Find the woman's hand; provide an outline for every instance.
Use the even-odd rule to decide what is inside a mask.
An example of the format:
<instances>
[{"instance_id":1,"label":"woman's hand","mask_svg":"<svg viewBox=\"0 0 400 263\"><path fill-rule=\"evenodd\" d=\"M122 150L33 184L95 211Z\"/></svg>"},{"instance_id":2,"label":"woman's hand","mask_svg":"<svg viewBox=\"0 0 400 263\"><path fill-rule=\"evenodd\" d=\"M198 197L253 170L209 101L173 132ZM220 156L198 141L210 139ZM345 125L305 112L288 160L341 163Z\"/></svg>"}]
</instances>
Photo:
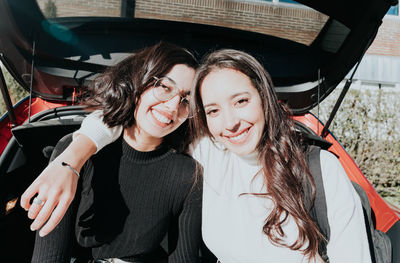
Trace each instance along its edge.
<instances>
[{"instance_id":1,"label":"woman's hand","mask_svg":"<svg viewBox=\"0 0 400 263\"><path fill-rule=\"evenodd\" d=\"M73 199L77 188L78 176L67 167L61 166L61 161L57 158L49 164L37 178L28 188L21 197L21 206L28 211L28 217L34 220L31 226L31 230L34 231L40 228L39 236L44 236L53 230L63 217ZM30 204L31 198L37 194L36 201ZM45 221L47 223L41 228Z\"/></svg>"},{"instance_id":2,"label":"woman's hand","mask_svg":"<svg viewBox=\"0 0 400 263\"><path fill-rule=\"evenodd\" d=\"M21 206L28 211L28 217L34 220L31 226L31 230L34 231L41 228L39 235L44 236L53 230L61 220L75 196L78 180L77 174L70 168L61 164L63 162L67 163L76 170L79 171L87 160L96 152L96 145L87 136L78 134L67 148L55 159L51 162L28 188L23 194L21 198ZM35 195L37 195L31 205L30 201Z\"/></svg>"}]
</instances>

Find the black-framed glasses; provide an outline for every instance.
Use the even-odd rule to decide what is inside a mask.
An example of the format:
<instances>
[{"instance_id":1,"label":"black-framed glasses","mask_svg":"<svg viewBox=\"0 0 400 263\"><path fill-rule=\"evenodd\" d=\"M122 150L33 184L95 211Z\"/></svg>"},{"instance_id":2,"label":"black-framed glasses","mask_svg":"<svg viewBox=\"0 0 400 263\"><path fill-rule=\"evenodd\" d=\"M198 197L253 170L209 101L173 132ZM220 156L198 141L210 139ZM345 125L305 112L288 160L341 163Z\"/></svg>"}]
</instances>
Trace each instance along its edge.
<instances>
[{"instance_id":1,"label":"black-framed glasses","mask_svg":"<svg viewBox=\"0 0 400 263\"><path fill-rule=\"evenodd\" d=\"M153 86L153 94L156 99L163 102L167 101L173 98L178 95L180 99L178 111L178 117L183 118L192 117L193 114L190 114L190 93L181 90L175 82L175 81L167 77L162 77L160 78L156 77L152 77L156 80Z\"/></svg>"}]
</instances>

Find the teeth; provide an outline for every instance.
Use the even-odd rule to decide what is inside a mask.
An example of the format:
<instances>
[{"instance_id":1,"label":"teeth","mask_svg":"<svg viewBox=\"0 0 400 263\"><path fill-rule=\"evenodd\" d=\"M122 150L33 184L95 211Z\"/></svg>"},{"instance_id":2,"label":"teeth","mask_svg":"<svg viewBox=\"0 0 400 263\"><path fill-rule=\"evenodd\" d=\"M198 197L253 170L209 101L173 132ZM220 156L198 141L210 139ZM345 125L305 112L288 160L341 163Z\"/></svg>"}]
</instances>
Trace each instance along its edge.
<instances>
[{"instance_id":1,"label":"teeth","mask_svg":"<svg viewBox=\"0 0 400 263\"><path fill-rule=\"evenodd\" d=\"M160 122L167 124L168 124L172 121L156 111L153 110L152 112L154 117Z\"/></svg>"},{"instance_id":2,"label":"teeth","mask_svg":"<svg viewBox=\"0 0 400 263\"><path fill-rule=\"evenodd\" d=\"M230 140L235 141L239 141L245 137L247 135L248 131L246 131L244 132L239 135L235 137L231 137Z\"/></svg>"}]
</instances>

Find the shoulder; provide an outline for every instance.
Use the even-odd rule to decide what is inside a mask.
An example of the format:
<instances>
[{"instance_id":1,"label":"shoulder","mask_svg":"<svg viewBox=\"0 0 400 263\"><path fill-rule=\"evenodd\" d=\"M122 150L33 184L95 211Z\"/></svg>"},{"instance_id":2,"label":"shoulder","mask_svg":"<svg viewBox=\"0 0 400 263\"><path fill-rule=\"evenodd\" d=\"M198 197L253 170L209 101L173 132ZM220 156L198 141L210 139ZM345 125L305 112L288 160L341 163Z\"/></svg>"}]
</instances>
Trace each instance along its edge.
<instances>
[{"instance_id":1,"label":"shoulder","mask_svg":"<svg viewBox=\"0 0 400 263\"><path fill-rule=\"evenodd\" d=\"M198 140L197 142L193 143L191 149L193 158L194 158L205 167L209 166L213 164L217 164L219 165L228 160L232 154L232 153L224 148L221 144L212 140L209 137L205 136Z\"/></svg>"},{"instance_id":2,"label":"shoulder","mask_svg":"<svg viewBox=\"0 0 400 263\"><path fill-rule=\"evenodd\" d=\"M320 156L321 160L321 170L323 179L323 183L328 207L328 211L330 206L331 210L335 209L333 208L341 209L344 207L350 208L356 206L358 206L360 202L357 194L351 182L339 160L335 155L325 150L321 150Z\"/></svg>"},{"instance_id":3,"label":"shoulder","mask_svg":"<svg viewBox=\"0 0 400 263\"><path fill-rule=\"evenodd\" d=\"M321 148L320 154L321 166L342 167L341 166L340 162L336 155L326 150L322 150Z\"/></svg>"},{"instance_id":4,"label":"shoulder","mask_svg":"<svg viewBox=\"0 0 400 263\"><path fill-rule=\"evenodd\" d=\"M199 163L191 156L189 154L172 151L171 157L166 160L175 172L173 173L179 178L193 178L193 177L197 170L201 167Z\"/></svg>"},{"instance_id":5,"label":"shoulder","mask_svg":"<svg viewBox=\"0 0 400 263\"><path fill-rule=\"evenodd\" d=\"M99 165L106 165L111 162L119 162L120 159L122 154L122 136L120 136L117 140L112 142L101 149L94 155L92 155L88 160L93 161Z\"/></svg>"},{"instance_id":6,"label":"shoulder","mask_svg":"<svg viewBox=\"0 0 400 263\"><path fill-rule=\"evenodd\" d=\"M351 186L351 182L346 173L337 156L330 152L325 150L320 150L320 158L321 170L324 182L325 189L327 187L332 188L333 186L337 187L344 186Z\"/></svg>"},{"instance_id":7,"label":"shoulder","mask_svg":"<svg viewBox=\"0 0 400 263\"><path fill-rule=\"evenodd\" d=\"M176 195L182 197L177 199L182 201L188 198L188 196L193 196L189 198L190 200L194 196L201 196L202 190L203 169L201 165L193 158L189 155L184 153L180 153L174 152L169 160L169 165L171 165L171 170L170 179L171 185L175 185L179 188L174 187Z\"/></svg>"},{"instance_id":8,"label":"shoulder","mask_svg":"<svg viewBox=\"0 0 400 263\"><path fill-rule=\"evenodd\" d=\"M207 137L203 137L193 142L190 147L190 151L193 157L197 160L201 159L203 155L205 156L210 151L211 145L211 140Z\"/></svg>"},{"instance_id":9,"label":"shoulder","mask_svg":"<svg viewBox=\"0 0 400 263\"><path fill-rule=\"evenodd\" d=\"M339 187L344 186L351 186L351 183L346 173L339 160L335 155L330 152L325 150L320 150L320 162L322 175L325 189L330 189Z\"/></svg>"},{"instance_id":10,"label":"shoulder","mask_svg":"<svg viewBox=\"0 0 400 263\"><path fill-rule=\"evenodd\" d=\"M172 156L175 162L181 163L181 165L190 167L196 165L197 161L190 155L186 153L179 152L173 151Z\"/></svg>"}]
</instances>

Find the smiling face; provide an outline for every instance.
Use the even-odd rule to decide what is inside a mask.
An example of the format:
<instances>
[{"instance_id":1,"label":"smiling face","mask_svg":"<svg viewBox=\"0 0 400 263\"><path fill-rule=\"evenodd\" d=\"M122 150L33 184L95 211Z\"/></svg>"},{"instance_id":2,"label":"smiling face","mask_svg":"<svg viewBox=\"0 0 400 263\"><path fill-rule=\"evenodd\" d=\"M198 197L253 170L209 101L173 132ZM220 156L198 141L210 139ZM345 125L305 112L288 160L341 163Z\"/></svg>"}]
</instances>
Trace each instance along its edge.
<instances>
[{"instance_id":1,"label":"smiling face","mask_svg":"<svg viewBox=\"0 0 400 263\"><path fill-rule=\"evenodd\" d=\"M225 68L213 70L205 77L200 88L200 93L206 115L207 124L209 131L214 138L225 146L229 150L239 155L246 155L255 151L263 133L265 124L265 119L261 99L257 90L247 76L239 71L233 69Z\"/></svg>"},{"instance_id":2,"label":"smiling face","mask_svg":"<svg viewBox=\"0 0 400 263\"><path fill-rule=\"evenodd\" d=\"M161 101L154 96L154 87L149 87L141 96L135 112L136 125L133 127L135 136L137 142L142 141L148 143L160 144L163 138L178 128L187 118L187 114L182 114L182 108L179 110L179 105L181 100L181 96L189 92L192 84L195 72L193 68L187 66L182 64L177 64L164 76L169 78L180 90L178 94L166 101Z\"/></svg>"}]
</instances>

